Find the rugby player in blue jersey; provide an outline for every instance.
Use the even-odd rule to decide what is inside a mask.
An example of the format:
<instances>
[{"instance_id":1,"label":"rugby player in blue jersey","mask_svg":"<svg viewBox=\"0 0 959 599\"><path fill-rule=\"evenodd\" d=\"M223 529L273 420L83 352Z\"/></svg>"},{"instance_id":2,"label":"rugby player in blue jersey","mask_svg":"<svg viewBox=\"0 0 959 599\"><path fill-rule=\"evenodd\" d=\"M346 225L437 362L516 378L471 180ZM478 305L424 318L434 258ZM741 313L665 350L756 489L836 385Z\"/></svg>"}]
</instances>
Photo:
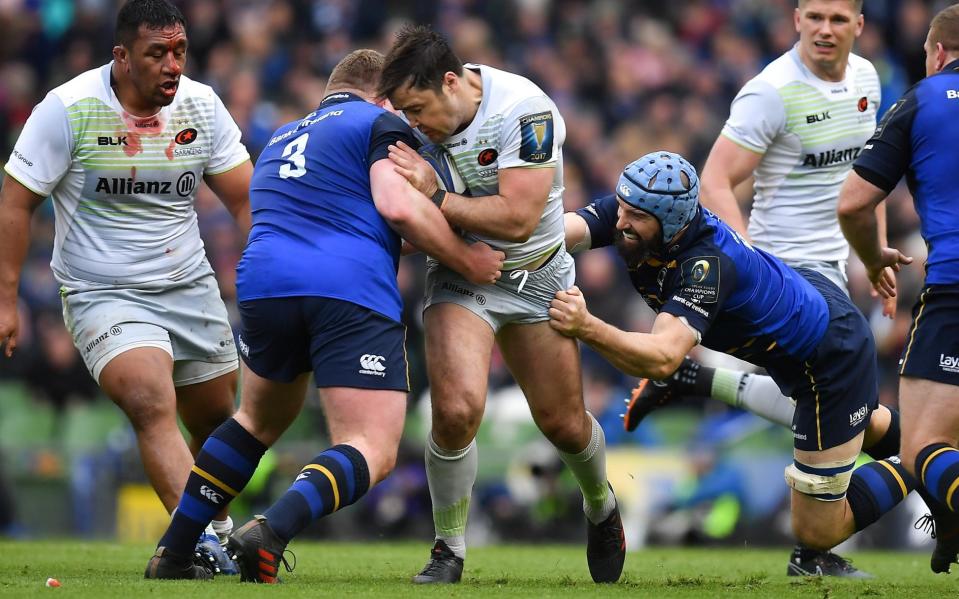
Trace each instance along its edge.
<instances>
[{"instance_id":1,"label":"rugby player in blue jersey","mask_svg":"<svg viewBox=\"0 0 959 599\"><path fill-rule=\"evenodd\" d=\"M788 267L776 257L753 247L736 232L698 204L699 182L695 169L679 155L655 151L626 166L615 193L565 217L567 247L581 249L615 245L626 263L633 286L657 314L651 332L626 332L591 315L578 287L558 292L549 312L554 329L587 343L623 372L640 377L664 380L679 368L688 352L699 343L765 368L785 394L797 399L793 424L794 462L785 469L785 480L792 489L792 525L799 542L813 549L825 552L870 524L904 498L916 482L894 456L853 469L864 440L882 433L869 415L878 406L877 370L873 337L864 317L837 285L815 270ZM840 574L850 568L846 561L830 553L831 559L818 564L819 574Z\"/></svg>"},{"instance_id":2,"label":"rugby player in blue jersey","mask_svg":"<svg viewBox=\"0 0 959 599\"><path fill-rule=\"evenodd\" d=\"M318 389L333 446L311 459L279 501L232 534L228 546L235 555L244 581L275 583L287 542L314 520L355 502L393 469L404 422L408 384L404 325L400 322L401 300L396 278L402 237L478 286L495 283L505 255L482 242L468 243L452 231L438 208L395 171L387 147L401 141L415 148L412 130L375 96L384 56L372 50L357 50L343 59L331 73L324 98L315 111L278 129L261 155L254 170L250 193L253 223L248 243L237 269L237 291L242 322L237 344L244 361L241 406L236 415L214 431L199 453L175 515L146 572L164 572L164 563L189 551L211 515L237 495L250 480L260 458L299 414L312 375Z\"/></svg>"},{"instance_id":3,"label":"rugby player in blue jersey","mask_svg":"<svg viewBox=\"0 0 959 599\"><path fill-rule=\"evenodd\" d=\"M956 181L959 158L954 146L959 134L959 5L952 5L934 16L925 44L927 77L913 87L888 111L856 162L840 193L839 220L845 235L862 260L876 291L886 298L896 296L895 276L889 271L913 260L881 242L872 212L905 175L920 221L920 230L928 248L925 284L913 309L913 320L900 363L901 455L906 467L939 503L929 501L937 544L930 563L934 572L947 572L959 553L959 498L955 497L959 482L959 293L959 188Z\"/></svg>"}]
</instances>

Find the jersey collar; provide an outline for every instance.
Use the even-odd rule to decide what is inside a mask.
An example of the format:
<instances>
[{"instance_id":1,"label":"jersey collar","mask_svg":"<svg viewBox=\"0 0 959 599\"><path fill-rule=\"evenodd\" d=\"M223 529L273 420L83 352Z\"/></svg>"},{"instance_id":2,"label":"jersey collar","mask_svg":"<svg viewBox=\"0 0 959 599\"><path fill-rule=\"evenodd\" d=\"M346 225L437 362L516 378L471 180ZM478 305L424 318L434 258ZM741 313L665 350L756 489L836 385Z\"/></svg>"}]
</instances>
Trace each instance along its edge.
<instances>
[{"instance_id":1,"label":"jersey collar","mask_svg":"<svg viewBox=\"0 0 959 599\"><path fill-rule=\"evenodd\" d=\"M323 98L318 108L325 108L325 107L341 103L359 101L365 102L365 99L355 94L348 92L335 92Z\"/></svg>"}]
</instances>

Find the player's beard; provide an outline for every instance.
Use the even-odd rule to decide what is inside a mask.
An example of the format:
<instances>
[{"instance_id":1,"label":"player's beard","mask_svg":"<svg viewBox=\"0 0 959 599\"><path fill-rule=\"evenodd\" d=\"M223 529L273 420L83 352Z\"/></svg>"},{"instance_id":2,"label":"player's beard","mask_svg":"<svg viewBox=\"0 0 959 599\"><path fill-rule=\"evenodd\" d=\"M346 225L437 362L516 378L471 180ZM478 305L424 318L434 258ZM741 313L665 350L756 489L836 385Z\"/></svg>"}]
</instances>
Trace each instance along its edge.
<instances>
[{"instance_id":1,"label":"player's beard","mask_svg":"<svg viewBox=\"0 0 959 599\"><path fill-rule=\"evenodd\" d=\"M644 240L641 236L637 236L637 239L628 239L624 236L623 231L618 230L615 235L614 240L614 244L618 252L626 263L628 268L635 269L644 262L652 255L656 253L660 253L661 248L661 244Z\"/></svg>"}]
</instances>

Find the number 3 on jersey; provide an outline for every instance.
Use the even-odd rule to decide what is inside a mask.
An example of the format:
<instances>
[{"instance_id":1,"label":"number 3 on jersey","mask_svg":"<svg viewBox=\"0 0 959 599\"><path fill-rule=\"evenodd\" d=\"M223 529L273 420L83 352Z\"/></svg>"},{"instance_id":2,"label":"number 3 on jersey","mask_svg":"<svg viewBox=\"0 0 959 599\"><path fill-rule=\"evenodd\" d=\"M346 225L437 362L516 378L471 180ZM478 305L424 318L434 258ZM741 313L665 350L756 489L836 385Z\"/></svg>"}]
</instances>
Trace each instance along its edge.
<instances>
[{"instance_id":1,"label":"number 3 on jersey","mask_svg":"<svg viewBox=\"0 0 959 599\"><path fill-rule=\"evenodd\" d=\"M279 169L279 175L283 179L300 177L307 173L306 162L304 154L310 133L304 133L285 146L282 153L282 157L287 159L288 163L281 165Z\"/></svg>"}]
</instances>

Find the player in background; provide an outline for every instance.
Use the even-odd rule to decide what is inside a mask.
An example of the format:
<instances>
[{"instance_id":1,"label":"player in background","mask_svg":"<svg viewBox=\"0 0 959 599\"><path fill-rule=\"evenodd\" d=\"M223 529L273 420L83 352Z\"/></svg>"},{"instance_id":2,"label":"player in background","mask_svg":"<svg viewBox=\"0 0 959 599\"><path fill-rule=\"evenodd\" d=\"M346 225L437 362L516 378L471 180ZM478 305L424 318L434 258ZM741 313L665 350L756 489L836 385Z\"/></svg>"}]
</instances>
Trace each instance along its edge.
<instances>
[{"instance_id":1,"label":"player in background","mask_svg":"<svg viewBox=\"0 0 959 599\"><path fill-rule=\"evenodd\" d=\"M564 248L562 154L566 126L553 101L526 78L483 65L463 64L441 36L427 27L411 26L401 30L386 59L380 89L419 131L446 150L472 197L439 189L431 166L408 146L398 145L390 152L399 172L437 204L450 224L466 232L466 238L485 241L507 253L504 273L495 286L478 287L440 263L429 264L424 313L427 361L432 407L432 426L425 457L434 518L435 540L428 564L413 579L415 583L456 583L461 579L466 551L465 530L478 459L475 436L484 412L492 347L496 344L529 403L534 421L571 470L582 489L587 526L587 563L594 582L614 582L620 578L625 556L625 540L615 498L606 477L605 440L602 429L584 407L579 351L575 341L558 334L548 324L548 305L555 293L572 285L575 274L573 261Z\"/></svg>"},{"instance_id":2,"label":"player in background","mask_svg":"<svg viewBox=\"0 0 959 599\"><path fill-rule=\"evenodd\" d=\"M285 547L295 535L313 521L355 502L393 469L404 424L409 387L401 299L396 278L402 237L453 269L474 285L487 286L499 277L504 254L481 242L468 244L452 231L438 209L395 172L387 147L400 141L416 146L412 130L375 95L384 57L374 50L356 50L344 58L332 71L323 100L315 111L278 129L257 161L251 184L252 232L237 271L237 289L242 326L237 340L245 363L240 410L212 434L199 453L177 511L147 568L147 578L176 578L177 570L166 565L180 562L202 530L203 522L245 488L265 450L272 445L299 414L312 376L318 389L333 445L307 463L290 488L264 513L237 530L228 540L245 581L275 583Z\"/></svg>"},{"instance_id":3,"label":"player in background","mask_svg":"<svg viewBox=\"0 0 959 599\"><path fill-rule=\"evenodd\" d=\"M888 424L868 416L878 405L878 378L874 342L867 322L842 289L814 269L789 267L775 257L750 245L737 233L698 203L699 185L695 169L677 154L655 151L625 167L615 193L566 216L566 240L568 247L591 248L615 245L626 264L632 284L657 315L650 333L623 331L592 316L578 287L559 292L550 309L551 323L558 331L587 343L625 374L664 380L680 367L685 355L698 343L766 368L777 384L797 400L793 429L795 461L785 469L785 480L792 489L792 529L801 543L817 552L816 559L795 564L810 574L870 578L828 550L873 522L901 501L917 484L895 456L854 468L864 439L873 445L888 434Z\"/></svg>"},{"instance_id":4,"label":"player in background","mask_svg":"<svg viewBox=\"0 0 959 599\"><path fill-rule=\"evenodd\" d=\"M947 572L959 553L959 498L955 497L959 482L959 303L959 217L956 213L959 191L956 182L959 160L954 144L959 134L959 4L944 9L933 18L925 44L927 77L915 85L889 110L860 155L842 188L839 201L839 221L846 236L861 258L876 291L888 299L896 296L895 270L913 261L893 248L887 247L873 213L904 175L919 216L921 234L929 249L924 286L913 308L913 318L900 363L899 399L902 415L902 458L905 466L934 500L926 499L931 511L932 532L937 541L930 564L934 572Z\"/></svg>"},{"instance_id":5,"label":"player in background","mask_svg":"<svg viewBox=\"0 0 959 599\"><path fill-rule=\"evenodd\" d=\"M30 115L5 168L7 175L0 195L0 341L8 358L16 348L19 324L16 307L20 272L28 246L31 214L48 195L53 200L56 231L51 267L60 285L65 323L91 374L105 394L124 411L134 429L146 474L167 511L176 507L196 451L209 434L234 412L237 358L227 313L199 234L194 202L201 177L212 188L245 232L250 227L248 188L252 167L237 126L213 90L183 75L188 45L184 17L166 0L130 0L118 11L113 62L80 75L51 91ZM212 524L224 541L233 524L222 511ZM231 567L212 534L204 545L218 554L221 567ZM191 438L187 444L177 423L178 413ZM204 568L187 564L192 573Z\"/></svg>"},{"instance_id":6,"label":"player in background","mask_svg":"<svg viewBox=\"0 0 959 599\"><path fill-rule=\"evenodd\" d=\"M812 268L846 290L848 245L839 228L836 212L839 190L861 148L874 130L880 98L880 82L873 64L851 51L864 25L861 0L800 0L793 16L800 41L747 83L732 102L729 117L702 170L702 205L717 215L749 242L794 267ZM668 381L642 380L632 395L629 408L633 427L651 411L684 396L709 396L787 427L792 425L795 405L770 377L726 368L706 367L688 358ZM892 424L892 433L883 445L865 448L871 457L879 459L898 454L898 414L882 405L870 416ZM754 179L754 202L746 226L733 190L752 175ZM815 563L817 552L796 546L788 570L790 575L806 574L799 562ZM891 318L895 313L895 301L884 301L883 313ZM884 236L884 206L879 213Z\"/></svg>"}]
</instances>

